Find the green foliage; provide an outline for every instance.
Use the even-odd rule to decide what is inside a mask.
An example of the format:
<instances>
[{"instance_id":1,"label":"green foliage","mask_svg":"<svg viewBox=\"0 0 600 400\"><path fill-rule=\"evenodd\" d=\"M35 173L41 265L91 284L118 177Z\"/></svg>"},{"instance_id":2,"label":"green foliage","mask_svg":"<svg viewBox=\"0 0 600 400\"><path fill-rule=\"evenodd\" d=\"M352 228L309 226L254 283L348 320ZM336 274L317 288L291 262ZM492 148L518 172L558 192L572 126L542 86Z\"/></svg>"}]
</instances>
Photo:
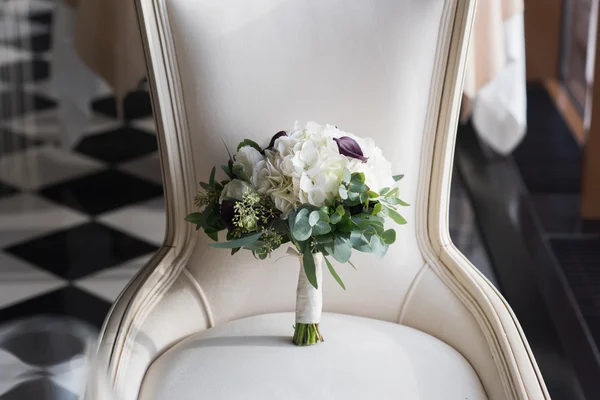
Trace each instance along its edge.
<instances>
[{"instance_id":1,"label":"green foliage","mask_svg":"<svg viewBox=\"0 0 600 400\"><path fill-rule=\"evenodd\" d=\"M329 260L326 257L324 258L327 266L331 274L341 287L345 290L346 290L346 288L343 282L340 277L337 273Z\"/></svg>"},{"instance_id":2,"label":"green foliage","mask_svg":"<svg viewBox=\"0 0 600 400\"><path fill-rule=\"evenodd\" d=\"M396 211L392 208L390 207L386 207L386 212L389 217L395 222L400 225L404 225L408 222Z\"/></svg>"},{"instance_id":3,"label":"green foliage","mask_svg":"<svg viewBox=\"0 0 600 400\"><path fill-rule=\"evenodd\" d=\"M190 222L190 223L202 226L204 222L206 217L205 217L204 213L199 212L196 212L189 214L185 217L185 221Z\"/></svg>"},{"instance_id":4,"label":"green foliage","mask_svg":"<svg viewBox=\"0 0 600 400\"><path fill-rule=\"evenodd\" d=\"M226 227L219 200L223 188L232 180L237 179L249 182L249 178L241 166L235 164L231 154L228 162L221 167L228 179L221 181L216 180L216 167L211 170L208 182L200 182L201 190L193 200L199 210L188 215L185 220L196 225L196 229L201 229L213 240L212 247L230 249L232 255L243 249L250 251L259 259L265 259L276 249L285 243L291 242L300 253L309 282L317 288L313 253L320 252L324 254L328 270L341 287L346 288L330 259L342 263L347 263L356 269L350 260L353 251L372 253L382 258L396 239L396 231L386 227L386 220L402 225L408 222L399 212L399 208L410 205L399 198L399 188L394 186L381 189L378 193L368 186L364 173L344 170L340 179L337 199L327 206L319 207L305 204L292 211L287 219L283 220L268 196L260 196L255 193L245 193L242 200L236 198L232 210L234 215L225 242L218 242L218 236ZM242 147L250 146L264 154L263 149L254 141L245 138L237 147L238 152ZM400 181L404 175L395 175L393 180Z\"/></svg>"},{"instance_id":5,"label":"green foliage","mask_svg":"<svg viewBox=\"0 0 600 400\"><path fill-rule=\"evenodd\" d=\"M226 165L222 165L221 167L224 172L225 172L229 179L234 179L235 177L232 170L233 166L233 161L230 157L230 159Z\"/></svg>"},{"instance_id":6,"label":"green foliage","mask_svg":"<svg viewBox=\"0 0 600 400\"><path fill-rule=\"evenodd\" d=\"M258 151L262 153L263 151L261 147L255 142L249 139L246 139L239 143L237 150L238 151L242 148L248 146L252 147Z\"/></svg>"},{"instance_id":7,"label":"green foliage","mask_svg":"<svg viewBox=\"0 0 600 400\"><path fill-rule=\"evenodd\" d=\"M303 263L305 272L308 280L312 285L316 289L318 289L318 283L316 275L316 267L314 263L314 258L310 246L306 246L302 254Z\"/></svg>"},{"instance_id":8,"label":"green foliage","mask_svg":"<svg viewBox=\"0 0 600 400\"><path fill-rule=\"evenodd\" d=\"M233 249L251 245L260 239L262 233L256 233L254 234L230 241L213 243L209 245L216 248Z\"/></svg>"}]
</instances>

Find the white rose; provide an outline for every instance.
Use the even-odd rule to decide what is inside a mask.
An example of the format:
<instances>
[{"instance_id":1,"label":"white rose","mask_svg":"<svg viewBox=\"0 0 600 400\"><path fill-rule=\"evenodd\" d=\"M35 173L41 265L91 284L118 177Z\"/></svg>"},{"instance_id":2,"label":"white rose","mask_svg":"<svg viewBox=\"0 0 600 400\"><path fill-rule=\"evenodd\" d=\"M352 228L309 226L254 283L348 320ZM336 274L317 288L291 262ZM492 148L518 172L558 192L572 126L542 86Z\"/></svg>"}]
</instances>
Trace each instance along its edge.
<instances>
[{"instance_id":1,"label":"white rose","mask_svg":"<svg viewBox=\"0 0 600 400\"><path fill-rule=\"evenodd\" d=\"M351 172L363 172L365 175L365 184L372 190L379 193L384 187L392 187L395 183L393 176L392 165L384 156L382 151L371 138L361 138L353 135L348 135L355 139L361 148L364 155L367 159L367 163L357 162L352 163Z\"/></svg>"},{"instance_id":2,"label":"white rose","mask_svg":"<svg viewBox=\"0 0 600 400\"><path fill-rule=\"evenodd\" d=\"M271 187L271 183L268 179L271 173L270 168L266 159L264 159L256 164L254 167L253 173L250 179L252 185L259 194L263 195L267 193Z\"/></svg>"},{"instance_id":3,"label":"white rose","mask_svg":"<svg viewBox=\"0 0 600 400\"><path fill-rule=\"evenodd\" d=\"M235 179L230 182L224 186L219 199L219 203L222 203L224 199L229 198L241 201L244 193L248 191L252 191L251 187L245 182L237 179Z\"/></svg>"},{"instance_id":4,"label":"white rose","mask_svg":"<svg viewBox=\"0 0 600 400\"><path fill-rule=\"evenodd\" d=\"M251 146L244 146L236 153L235 159L234 166L241 166L244 172L249 179L252 175L254 170L255 165L264 160L264 156L257 150Z\"/></svg>"}]
</instances>

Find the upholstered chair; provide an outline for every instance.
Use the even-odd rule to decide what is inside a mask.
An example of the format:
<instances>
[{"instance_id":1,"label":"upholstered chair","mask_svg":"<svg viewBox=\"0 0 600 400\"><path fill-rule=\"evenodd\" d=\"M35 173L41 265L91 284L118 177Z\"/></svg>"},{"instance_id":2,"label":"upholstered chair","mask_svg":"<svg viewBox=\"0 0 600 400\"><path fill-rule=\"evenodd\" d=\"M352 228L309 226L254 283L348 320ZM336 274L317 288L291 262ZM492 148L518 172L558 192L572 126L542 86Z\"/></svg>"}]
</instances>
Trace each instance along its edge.
<instances>
[{"instance_id":1,"label":"upholstered chair","mask_svg":"<svg viewBox=\"0 0 600 400\"><path fill-rule=\"evenodd\" d=\"M167 232L163 246L121 294L111 310L100 338L97 378L90 386L90 399L105 399L96 389L102 385L119 400L256 399L404 399L459 400L550 399L518 320L500 294L451 243L448 226L448 210L453 154L466 56L476 1L472 0L137 0L158 132L167 206ZM327 273L324 279L324 311L321 326L326 342L308 348L291 345L299 263L282 249L265 261L255 260L249 252L234 254L207 246L211 241L183 219L194 208L192 199L212 168L227 158L226 146L233 147L245 136L263 144L276 132L310 120L337 125L342 130L375 139L394 166L394 172L406 174L400 186L403 198L413 206L403 209L408 224L397 229L398 238L384 259L357 252L352 259L358 270L337 266L348 290L343 291Z\"/></svg>"}]
</instances>

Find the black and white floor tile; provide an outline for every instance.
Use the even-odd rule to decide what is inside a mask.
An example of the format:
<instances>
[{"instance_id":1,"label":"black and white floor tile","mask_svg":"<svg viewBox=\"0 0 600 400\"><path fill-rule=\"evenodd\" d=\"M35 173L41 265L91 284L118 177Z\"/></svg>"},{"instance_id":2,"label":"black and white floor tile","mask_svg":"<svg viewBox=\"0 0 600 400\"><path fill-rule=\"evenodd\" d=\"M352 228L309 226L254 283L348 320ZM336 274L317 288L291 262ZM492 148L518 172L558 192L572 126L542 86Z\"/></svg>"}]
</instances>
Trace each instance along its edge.
<instances>
[{"instance_id":1,"label":"black and white floor tile","mask_svg":"<svg viewBox=\"0 0 600 400\"><path fill-rule=\"evenodd\" d=\"M59 144L63 130L57 101L50 83L52 0L3 0L0 27L5 23L5 34L0 28L0 326L13 326L8 322L39 315L55 315L72 318L99 329L110 306L127 283L160 246L164 236L165 214L155 127L148 94L143 85L124 99L123 120L119 120L114 96L102 96L89 104L93 113L78 142L68 148ZM48 348L22 346L17 349L8 346L0 328L0 370L10 367L11 375L0 374L0 400L35 399L75 399L74 382L83 378L75 372L82 361L81 351L71 352L70 346L58 346L55 363L31 361L32 351L49 352ZM452 234L460 248L493 280L493 275L479 239L472 211L461 184L453 187L451 220ZM70 364L70 374L60 373ZM20 340L36 338L30 335Z\"/></svg>"},{"instance_id":2,"label":"black and white floor tile","mask_svg":"<svg viewBox=\"0 0 600 400\"><path fill-rule=\"evenodd\" d=\"M92 348L95 337L112 303L126 284L149 259L160 245L164 235L164 204L155 130L147 91L141 90L128 95L124 104L124 120L118 119L114 96L101 95L89 105L91 115L76 144L68 147L61 144L64 127L58 100L51 82L51 25L54 2L50 0L1 0L0 5L0 400L41 399L76 399L84 378L87 349ZM86 335L74 335L85 328Z\"/></svg>"}]
</instances>

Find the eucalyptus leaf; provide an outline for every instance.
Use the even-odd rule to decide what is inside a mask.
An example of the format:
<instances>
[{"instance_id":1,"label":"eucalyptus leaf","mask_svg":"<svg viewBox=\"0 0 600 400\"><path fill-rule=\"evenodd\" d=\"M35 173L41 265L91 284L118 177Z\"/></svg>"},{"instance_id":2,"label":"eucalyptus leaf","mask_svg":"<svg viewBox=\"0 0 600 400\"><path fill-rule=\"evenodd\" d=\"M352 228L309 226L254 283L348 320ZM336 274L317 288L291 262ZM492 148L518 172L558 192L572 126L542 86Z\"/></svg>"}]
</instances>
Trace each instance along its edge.
<instances>
[{"instance_id":1,"label":"eucalyptus leaf","mask_svg":"<svg viewBox=\"0 0 600 400\"><path fill-rule=\"evenodd\" d=\"M361 172L352 173L350 182L364 183L365 181L365 174Z\"/></svg>"},{"instance_id":2,"label":"eucalyptus leaf","mask_svg":"<svg viewBox=\"0 0 600 400\"><path fill-rule=\"evenodd\" d=\"M215 230L210 228L205 228L204 231L207 236L216 242L217 240L218 242L218 231ZM213 244L209 244L210 246L215 245Z\"/></svg>"},{"instance_id":3,"label":"eucalyptus leaf","mask_svg":"<svg viewBox=\"0 0 600 400\"><path fill-rule=\"evenodd\" d=\"M330 218L328 212L322 209L320 209L319 211L318 209L319 216L319 220L323 222L328 223L330 222Z\"/></svg>"},{"instance_id":4,"label":"eucalyptus leaf","mask_svg":"<svg viewBox=\"0 0 600 400\"><path fill-rule=\"evenodd\" d=\"M294 238L298 241L305 241L311 236L312 232L312 228L309 222L308 213L309 215L309 210L305 208L299 210L295 217L293 227L292 234Z\"/></svg>"},{"instance_id":5,"label":"eucalyptus leaf","mask_svg":"<svg viewBox=\"0 0 600 400\"><path fill-rule=\"evenodd\" d=\"M234 165L232 168L232 172L235 176L244 181L248 182L249 180L249 178L241 165Z\"/></svg>"},{"instance_id":6,"label":"eucalyptus leaf","mask_svg":"<svg viewBox=\"0 0 600 400\"><path fill-rule=\"evenodd\" d=\"M350 241L352 245L352 247L356 249L358 248L369 244L369 240L366 239L362 232L359 232L355 231L351 233L350 237Z\"/></svg>"},{"instance_id":7,"label":"eucalyptus leaf","mask_svg":"<svg viewBox=\"0 0 600 400\"><path fill-rule=\"evenodd\" d=\"M296 211L294 219L296 223L297 222L301 220L307 219L310 213L309 209L307 208L300 208Z\"/></svg>"},{"instance_id":8,"label":"eucalyptus leaf","mask_svg":"<svg viewBox=\"0 0 600 400\"><path fill-rule=\"evenodd\" d=\"M385 196L391 189L388 187L381 189L380 194L381 196Z\"/></svg>"},{"instance_id":9,"label":"eucalyptus leaf","mask_svg":"<svg viewBox=\"0 0 600 400\"><path fill-rule=\"evenodd\" d=\"M343 206L342 205L338 205L336 209L336 211L339 215L343 216L345 214L345 210Z\"/></svg>"},{"instance_id":10,"label":"eucalyptus leaf","mask_svg":"<svg viewBox=\"0 0 600 400\"><path fill-rule=\"evenodd\" d=\"M349 186L349 190L352 192L359 193L366 193L369 189L367 185L362 182L358 181L352 181Z\"/></svg>"},{"instance_id":11,"label":"eucalyptus leaf","mask_svg":"<svg viewBox=\"0 0 600 400\"><path fill-rule=\"evenodd\" d=\"M393 198L399 191L398 187L394 188L389 192L386 195L387 198Z\"/></svg>"},{"instance_id":12,"label":"eucalyptus leaf","mask_svg":"<svg viewBox=\"0 0 600 400\"><path fill-rule=\"evenodd\" d=\"M249 139L246 139L239 143L237 150L239 152L241 148L248 146L255 148L258 151L262 153L263 151L261 147L255 142Z\"/></svg>"},{"instance_id":13,"label":"eucalyptus leaf","mask_svg":"<svg viewBox=\"0 0 600 400\"><path fill-rule=\"evenodd\" d=\"M295 220L298 210L294 210L288 215L287 222L287 223L290 235L294 230L295 222ZM285 225L285 223L283 220L282 223L283 221Z\"/></svg>"},{"instance_id":14,"label":"eucalyptus leaf","mask_svg":"<svg viewBox=\"0 0 600 400\"><path fill-rule=\"evenodd\" d=\"M310 246L305 246L303 253L303 263L305 272L308 280L312 285L316 289L318 289L318 283L316 275L316 269L312 252L311 251Z\"/></svg>"},{"instance_id":15,"label":"eucalyptus leaf","mask_svg":"<svg viewBox=\"0 0 600 400\"><path fill-rule=\"evenodd\" d=\"M331 227L328 223L321 220L319 220L316 225L312 227L312 234L315 235L323 235L328 233L331 232Z\"/></svg>"},{"instance_id":16,"label":"eucalyptus leaf","mask_svg":"<svg viewBox=\"0 0 600 400\"><path fill-rule=\"evenodd\" d=\"M336 212L330 216L330 223L332 224L336 224L341 221L342 217L340 214Z\"/></svg>"},{"instance_id":17,"label":"eucalyptus leaf","mask_svg":"<svg viewBox=\"0 0 600 400\"><path fill-rule=\"evenodd\" d=\"M371 235L366 235L360 232L353 232L350 239L353 248L360 252L369 253L374 252L370 246Z\"/></svg>"},{"instance_id":18,"label":"eucalyptus leaf","mask_svg":"<svg viewBox=\"0 0 600 400\"><path fill-rule=\"evenodd\" d=\"M210 190L212 188L210 184L203 182L201 182L199 183L202 188L206 190Z\"/></svg>"},{"instance_id":19,"label":"eucalyptus leaf","mask_svg":"<svg viewBox=\"0 0 600 400\"><path fill-rule=\"evenodd\" d=\"M404 174L399 174L401 175L397 175L393 176L393 179L396 181L400 181L404 176Z\"/></svg>"},{"instance_id":20,"label":"eucalyptus leaf","mask_svg":"<svg viewBox=\"0 0 600 400\"><path fill-rule=\"evenodd\" d=\"M355 222L351 220L348 216L344 216L340 222L336 225L339 231L348 233L352 232L356 229L358 229L358 227Z\"/></svg>"},{"instance_id":21,"label":"eucalyptus leaf","mask_svg":"<svg viewBox=\"0 0 600 400\"><path fill-rule=\"evenodd\" d=\"M348 264L350 264L353 268L353 269L357 271L357 269L355 265L349 260L348 259Z\"/></svg>"},{"instance_id":22,"label":"eucalyptus leaf","mask_svg":"<svg viewBox=\"0 0 600 400\"><path fill-rule=\"evenodd\" d=\"M332 255L338 262L343 263L347 262L351 258L352 247L349 241L345 239L340 237L336 237L334 241L333 249L333 253Z\"/></svg>"},{"instance_id":23,"label":"eucalyptus leaf","mask_svg":"<svg viewBox=\"0 0 600 400\"><path fill-rule=\"evenodd\" d=\"M239 239L234 240L225 242L213 243L209 245L216 248L229 248L229 249L248 246L252 244L257 241L261 237L262 233L256 233L249 236L243 237Z\"/></svg>"},{"instance_id":24,"label":"eucalyptus leaf","mask_svg":"<svg viewBox=\"0 0 600 400\"><path fill-rule=\"evenodd\" d=\"M215 184L215 177L216 169L214 166L211 171L210 177L209 179L209 183L211 186Z\"/></svg>"},{"instance_id":25,"label":"eucalyptus leaf","mask_svg":"<svg viewBox=\"0 0 600 400\"><path fill-rule=\"evenodd\" d=\"M332 243L334 242L334 238L333 235L329 234L325 234L323 235L319 235L314 237L314 238L317 243L321 243L325 244L328 243Z\"/></svg>"},{"instance_id":26,"label":"eucalyptus leaf","mask_svg":"<svg viewBox=\"0 0 600 400\"><path fill-rule=\"evenodd\" d=\"M320 252L325 256L331 255L330 254L330 250L332 250L332 247L328 245L330 244L324 243L315 243L314 246L314 250L318 252Z\"/></svg>"},{"instance_id":27,"label":"eucalyptus leaf","mask_svg":"<svg viewBox=\"0 0 600 400\"><path fill-rule=\"evenodd\" d=\"M328 268L331 274L341 287L345 290L346 290L346 288L343 282L328 259L325 256L324 258L325 260Z\"/></svg>"},{"instance_id":28,"label":"eucalyptus leaf","mask_svg":"<svg viewBox=\"0 0 600 400\"><path fill-rule=\"evenodd\" d=\"M309 216L309 224L312 228L313 227L319 222L320 218L320 216L319 211L312 211Z\"/></svg>"},{"instance_id":29,"label":"eucalyptus leaf","mask_svg":"<svg viewBox=\"0 0 600 400\"><path fill-rule=\"evenodd\" d=\"M396 238L396 234L395 230L391 229L387 229L389 230L384 231L381 237L386 244L389 245L393 244L395 242Z\"/></svg>"},{"instance_id":30,"label":"eucalyptus leaf","mask_svg":"<svg viewBox=\"0 0 600 400\"><path fill-rule=\"evenodd\" d=\"M391 219L398 224L401 225L407 224L407 221L396 211L393 208L389 207L385 207L387 208L387 212Z\"/></svg>"},{"instance_id":31,"label":"eucalyptus leaf","mask_svg":"<svg viewBox=\"0 0 600 400\"><path fill-rule=\"evenodd\" d=\"M258 252L258 251L262 250L263 246L264 246L265 242L261 240L258 240L254 242L244 246L244 249L250 250L254 252Z\"/></svg>"},{"instance_id":32,"label":"eucalyptus leaf","mask_svg":"<svg viewBox=\"0 0 600 400\"><path fill-rule=\"evenodd\" d=\"M394 205L409 206L411 205L407 203L398 198L393 197L391 198L386 198L385 201L389 204Z\"/></svg>"},{"instance_id":33,"label":"eucalyptus leaf","mask_svg":"<svg viewBox=\"0 0 600 400\"><path fill-rule=\"evenodd\" d=\"M348 200L350 200L352 202L357 202L358 204L359 198L359 193L353 192L354 191L350 191L346 194L348 195Z\"/></svg>"},{"instance_id":34,"label":"eucalyptus leaf","mask_svg":"<svg viewBox=\"0 0 600 400\"><path fill-rule=\"evenodd\" d=\"M367 231L367 229L369 233L374 233L378 234L383 233L384 229L384 224L377 220L363 219L356 223L362 231ZM368 229L373 229L373 231L372 231Z\"/></svg>"},{"instance_id":35,"label":"eucalyptus leaf","mask_svg":"<svg viewBox=\"0 0 600 400\"><path fill-rule=\"evenodd\" d=\"M376 215L382 210L382 206L381 203L377 203L373 208L372 215Z\"/></svg>"},{"instance_id":36,"label":"eucalyptus leaf","mask_svg":"<svg viewBox=\"0 0 600 400\"><path fill-rule=\"evenodd\" d=\"M340 185L338 191L340 198L344 200L348 198L348 192L347 188L343 185Z\"/></svg>"},{"instance_id":37,"label":"eucalyptus leaf","mask_svg":"<svg viewBox=\"0 0 600 400\"><path fill-rule=\"evenodd\" d=\"M351 174L349 170L345 168L343 171L342 180L342 182L347 183L349 183L351 179Z\"/></svg>"},{"instance_id":38,"label":"eucalyptus leaf","mask_svg":"<svg viewBox=\"0 0 600 400\"><path fill-rule=\"evenodd\" d=\"M235 177L232 172L231 169L232 162L231 161L226 165L222 165L221 168L226 174L230 179L234 179Z\"/></svg>"},{"instance_id":39,"label":"eucalyptus leaf","mask_svg":"<svg viewBox=\"0 0 600 400\"><path fill-rule=\"evenodd\" d=\"M373 235L370 239L370 241L369 246L370 246L373 253L380 257L382 257L386 254L389 247L379 236L375 235Z\"/></svg>"},{"instance_id":40,"label":"eucalyptus leaf","mask_svg":"<svg viewBox=\"0 0 600 400\"><path fill-rule=\"evenodd\" d=\"M204 213L200 212L195 212L190 214L189 214L185 217L185 221L201 226L203 225L206 219Z\"/></svg>"}]
</instances>

